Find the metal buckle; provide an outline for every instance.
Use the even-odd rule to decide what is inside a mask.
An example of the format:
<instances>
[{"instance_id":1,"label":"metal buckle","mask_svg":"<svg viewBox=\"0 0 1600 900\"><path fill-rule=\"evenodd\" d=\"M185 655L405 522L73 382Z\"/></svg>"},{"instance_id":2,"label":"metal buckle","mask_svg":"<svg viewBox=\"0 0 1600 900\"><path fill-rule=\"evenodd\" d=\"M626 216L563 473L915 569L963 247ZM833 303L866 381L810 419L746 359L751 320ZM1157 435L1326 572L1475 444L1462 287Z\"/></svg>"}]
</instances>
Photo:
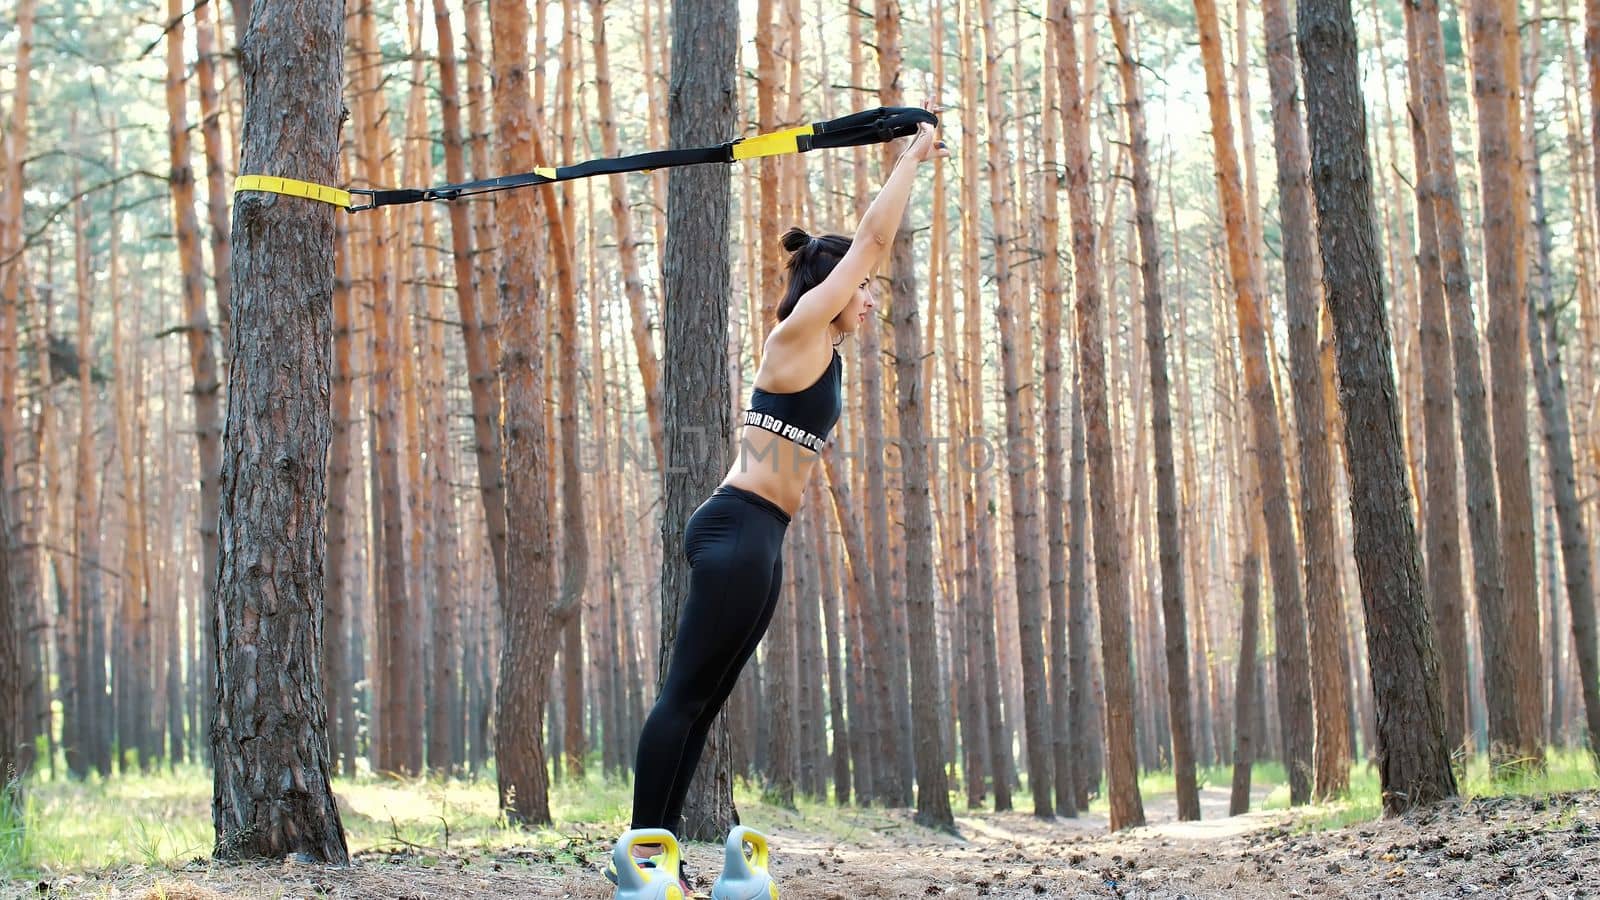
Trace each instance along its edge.
<instances>
[{"instance_id":1,"label":"metal buckle","mask_svg":"<svg viewBox=\"0 0 1600 900\"><path fill-rule=\"evenodd\" d=\"M377 192L375 189L356 189L352 188L347 191L352 195L364 195L372 199L365 203L360 205L352 203L352 205L347 208L349 212L356 212L375 208L377 205L375 201L375 196Z\"/></svg>"}]
</instances>

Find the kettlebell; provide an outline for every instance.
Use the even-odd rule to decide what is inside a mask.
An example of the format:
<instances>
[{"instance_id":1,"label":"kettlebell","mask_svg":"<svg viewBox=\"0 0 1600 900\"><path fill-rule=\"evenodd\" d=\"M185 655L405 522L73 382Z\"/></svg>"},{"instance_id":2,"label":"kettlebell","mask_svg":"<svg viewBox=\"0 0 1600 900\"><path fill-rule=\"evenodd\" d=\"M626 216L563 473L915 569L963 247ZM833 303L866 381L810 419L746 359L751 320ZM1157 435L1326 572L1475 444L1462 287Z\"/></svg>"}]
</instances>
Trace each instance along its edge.
<instances>
[{"instance_id":1,"label":"kettlebell","mask_svg":"<svg viewBox=\"0 0 1600 900\"><path fill-rule=\"evenodd\" d=\"M778 900L779 892L768 870L769 850L766 837L749 827L737 826L730 832L725 845L725 859L723 869L712 890L712 900ZM754 851L751 856L746 856L746 844Z\"/></svg>"},{"instance_id":2,"label":"kettlebell","mask_svg":"<svg viewBox=\"0 0 1600 900\"><path fill-rule=\"evenodd\" d=\"M679 882L681 850L673 834L666 829L638 829L625 832L619 839L613 851L613 862L617 876L616 900L686 900ZM643 844L660 844L664 851L654 858L654 867L647 869L638 865L632 853L634 847Z\"/></svg>"}]
</instances>

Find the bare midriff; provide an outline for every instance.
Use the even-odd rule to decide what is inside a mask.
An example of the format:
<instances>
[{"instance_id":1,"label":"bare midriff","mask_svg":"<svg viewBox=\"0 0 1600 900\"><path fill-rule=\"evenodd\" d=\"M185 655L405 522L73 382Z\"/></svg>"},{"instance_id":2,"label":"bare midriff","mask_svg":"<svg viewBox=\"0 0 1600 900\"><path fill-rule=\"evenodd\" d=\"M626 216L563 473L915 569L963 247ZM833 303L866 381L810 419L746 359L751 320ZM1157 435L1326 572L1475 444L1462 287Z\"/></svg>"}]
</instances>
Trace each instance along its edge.
<instances>
[{"instance_id":1,"label":"bare midriff","mask_svg":"<svg viewBox=\"0 0 1600 900\"><path fill-rule=\"evenodd\" d=\"M798 510L819 454L779 435L759 427L742 425L734 462L722 483L758 494L774 503L792 516Z\"/></svg>"}]
</instances>

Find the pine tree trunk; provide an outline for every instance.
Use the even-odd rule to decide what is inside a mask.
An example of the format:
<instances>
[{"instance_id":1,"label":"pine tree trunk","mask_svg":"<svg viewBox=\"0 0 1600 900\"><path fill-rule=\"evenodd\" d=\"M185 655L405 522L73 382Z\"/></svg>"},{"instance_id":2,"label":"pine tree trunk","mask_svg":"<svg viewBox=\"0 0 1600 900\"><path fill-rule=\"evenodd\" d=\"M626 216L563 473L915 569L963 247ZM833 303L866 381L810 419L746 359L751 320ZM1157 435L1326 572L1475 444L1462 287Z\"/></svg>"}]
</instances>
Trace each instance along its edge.
<instances>
[{"instance_id":1,"label":"pine tree trunk","mask_svg":"<svg viewBox=\"0 0 1600 900\"><path fill-rule=\"evenodd\" d=\"M558 297L556 303L557 386L561 395L558 417L561 452L561 558L560 590L552 613L554 633L563 634L563 680L568 716L580 714L584 692L582 653L583 601L589 570L589 551L584 490L579 464L578 408L582 405L578 365L577 292L571 232L556 205L556 192L544 189L541 193L546 217L551 226L548 259L556 277ZM577 726L564 722L567 772L575 778L582 779L584 748L581 720L573 719Z\"/></svg>"},{"instance_id":2,"label":"pine tree trunk","mask_svg":"<svg viewBox=\"0 0 1600 900\"><path fill-rule=\"evenodd\" d=\"M726 471L726 452L704 452L707 435L711 447L726 448L720 437L731 433L732 399L728 391L725 335L728 329L730 172L722 167L673 168L668 174L667 229L663 260L663 302L665 347L663 411L665 456L669 462L663 478L661 532L663 548L676 547L690 512L708 496ZM731 3L725 1L678 8L673 18L670 102L668 112L671 148L714 144L735 131L734 86L738 16ZM705 748L688 797L680 839L721 839L734 821L726 717L720 715ZM688 585L688 564L681 554L664 553L661 574L662 608L658 672L665 673Z\"/></svg>"},{"instance_id":3,"label":"pine tree trunk","mask_svg":"<svg viewBox=\"0 0 1600 900\"><path fill-rule=\"evenodd\" d=\"M129 749L137 751L141 768L148 772L154 763L150 737L153 702L152 688L155 659L150 652L151 611L146 570L145 521L139 458L135 456L134 410L140 385L132 379L126 352L121 275L119 216L111 214L108 291L112 306L112 400L122 499L124 531L118 636L121 665L114 674L115 702L117 717L117 744L122 750L119 765L126 766ZM117 137L113 130L113 169L118 158Z\"/></svg>"},{"instance_id":4,"label":"pine tree trunk","mask_svg":"<svg viewBox=\"0 0 1600 900\"><path fill-rule=\"evenodd\" d=\"M1058 151L1060 109L1055 97L1057 81L1047 78L1043 82L1042 132L1044 172L1041 184L1042 274L1041 278L1044 300L1041 312L1043 347L1044 431L1044 528L1048 554L1047 571L1049 637L1049 700L1055 812L1075 819L1077 810L1074 788L1077 781L1072 751L1071 692L1067 622L1067 519L1068 513L1063 416L1062 312L1065 290L1061 280L1059 192L1061 185ZM1054 45L1046 40L1044 49L1045 71L1054 67ZM943 255L935 251L933 258L937 261Z\"/></svg>"},{"instance_id":5,"label":"pine tree trunk","mask_svg":"<svg viewBox=\"0 0 1600 900\"><path fill-rule=\"evenodd\" d=\"M421 420L423 405L418 388L419 336L416 322L427 305L426 294L433 279L427 272L425 257L438 242L431 235L432 204L418 204L396 212L393 219L401 238L395 242L395 271L400 274L395 293L396 305L390 324L394 339L399 435L396 448L403 463L400 498L405 511L400 518L403 533L406 587L404 655L403 701L404 757L414 762L414 772L424 772L427 736L429 667L425 664L431 632L428 612L437 602L428 574L432 570L433 528L429 487L421 465L427 447ZM406 3L407 46L411 49L410 87L407 92L400 148L388 157L400 160L400 182L407 184L432 183L428 152L417 152L418 144L429 143L425 136L421 45L421 22L416 2Z\"/></svg>"},{"instance_id":6,"label":"pine tree trunk","mask_svg":"<svg viewBox=\"0 0 1600 900\"><path fill-rule=\"evenodd\" d=\"M814 752L817 734L826 722L815 708L821 688L820 677L822 672L813 644L818 627L816 565L817 564L810 510L798 523L794 560L796 590L794 594L795 666L796 756L796 784L801 793L812 799L821 797L822 793L817 787L819 757Z\"/></svg>"},{"instance_id":7,"label":"pine tree trunk","mask_svg":"<svg viewBox=\"0 0 1600 900\"><path fill-rule=\"evenodd\" d=\"M1033 372L1021 357L1021 343L1031 338L1019 274L1012 271L1010 256L1016 252L1009 167L1002 145L997 142L987 161L994 243L996 297L995 304L1000 345L1007 452L1005 458L1009 491L1020 664L1023 686L1022 706L1029 789L1034 801L1034 815L1046 819L1054 816L1052 731L1048 709L1048 684L1045 671L1039 549L1041 540L1034 488L1035 467L1021 448L1035 446L1030 434L1034 418L1030 394L1023 382L1032 383ZM991 139L1004 133L1006 114L999 83L1000 37L995 27L992 0L982 0L987 118Z\"/></svg>"},{"instance_id":8,"label":"pine tree trunk","mask_svg":"<svg viewBox=\"0 0 1600 900\"><path fill-rule=\"evenodd\" d=\"M1408 39L1414 42L1420 71L1420 103L1429 159L1428 173L1452 342L1468 526L1472 547L1480 636L1494 648L1509 637L1502 620L1503 579L1495 485L1486 399L1459 200L1438 0L1419 0L1414 18L1408 18ZM1504 744L1515 729L1508 650L1488 654L1484 681L1491 721L1491 742ZM1441 655L1447 664L1442 675L1461 679L1455 684L1444 684L1444 690L1469 696L1465 631L1448 628L1442 631L1448 641L1460 633L1464 644L1444 648ZM1464 664L1453 673L1448 665L1452 659Z\"/></svg>"},{"instance_id":9,"label":"pine tree trunk","mask_svg":"<svg viewBox=\"0 0 1600 900\"><path fill-rule=\"evenodd\" d=\"M546 650L556 634L551 614L557 588L551 551L552 505L547 482L554 470L545 423L545 313L542 280L529 253L504 253L499 278L502 317L499 367L504 391L503 436L507 521L518 523L508 534L496 707L495 749L500 806L512 823L536 825L550 822L548 779L542 733L550 655ZM504 0L490 0L493 45L493 96L500 167L507 172L529 171L540 160L531 115L533 107L528 78L528 13L525 5ZM495 209L500 235L509 247L527 246L535 239L537 194L511 191L497 201Z\"/></svg>"},{"instance_id":10,"label":"pine tree trunk","mask_svg":"<svg viewBox=\"0 0 1600 900\"><path fill-rule=\"evenodd\" d=\"M992 485L989 480L989 465L979 465L969 460L970 448L963 447L962 471L973 479L974 488L964 491L963 516L971 536L967 572L969 604L969 636L978 645L969 662L980 675L972 681L979 693L976 701L986 729L983 745L988 751L982 763L987 769L995 796L994 807L996 812L1012 810L1011 785L1012 759L1010 741L1006 739L1005 709L1001 705L995 634L995 599L992 584L995 577ZM983 346L981 342L981 304L967 302L963 322L964 355L960 396L969 440L987 440L983 409ZM980 207L978 199L978 154L962 154L963 259L979 259ZM977 108L978 96L975 42L976 27L970 5L962 4L966 27L961 27L962 93L964 107ZM963 294L967 297L979 297L980 273L978 266L964 266Z\"/></svg>"},{"instance_id":11,"label":"pine tree trunk","mask_svg":"<svg viewBox=\"0 0 1600 900\"><path fill-rule=\"evenodd\" d=\"M10 188L0 200L0 443L9 448L19 448L20 425L17 406L20 371L19 317L24 266L23 190ZM28 112L31 89L31 61L36 0L20 0L15 10L17 46L9 123L0 142L0 157L3 161L6 185L24 186L25 164L28 153ZM8 490L0 496L0 503L15 504L22 485L10 469L0 470L0 481ZM0 535L0 540L17 560L22 560L20 534L8 531ZM15 591L26 583L28 566L19 561L10 569ZM22 523L18 516L7 519L20 531ZM14 594L19 602L28 602L25 593ZM19 606L19 625L24 623ZM6 465L17 465L14 457Z\"/></svg>"},{"instance_id":12,"label":"pine tree trunk","mask_svg":"<svg viewBox=\"0 0 1600 900\"><path fill-rule=\"evenodd\" d=\"M5 541L0 540L0 770L5 780L0 786L0 823L19 836L26 806L22 794L20 750L28 731L27 724L23 719L23 675L20 656L21 638L18 627L22 619L13 586L13 556ZM10 485L8 445L0 441L0 498L10 497L4 491ZM8 503L0 499L0 537L9 534L10 522Z\"/></svg>"},{"instance_id":13,"label":"pine tree trunk","mask_svg":"<svg viewBox=\"0 0 1600 900\"><path fill-rule=\"evenodd\" d=\"M381 568L380 588L373 594L377 612L375 620L376 720L372 726L376 744L374 767L381 772L418 775L422 767L422 735L410 727L410 683L420 672L412 663L420 636L412 620L413 601L407 551L404 467L403 368L409 364L409 351L402 355L397 346L396 321L404 319L392 273L397 259L390 230L395 229L401 216L387 216L377 211L369 244L372 279L372 398L377 451L374 463L377 485L375 500L381 513L381 528L375 529L375 553ZM387 105L380 88L378 74L380 55L374 9L365 6L358 15L361 89L357 101L363 111L357 114L364 143L364 181L375 187L389 182L392 169Z\"/></svg>"},{"instance_id":14,"label":"pine tree trunk","mask_svg":"<svg viewBox=\"0 0 1600 900\"><path fill-rule=\"evenodd\" d=\"M168 142L172 164L170 176L186 319L184 326L189 352L200 480L201 594L204 601L199 620L211 623L212 584L217 575L218 549L218 481L221 465L220 435L221 419L217 363L202 281L203 269L198 242L198 225L194 207L194 176L191 162L184 79L184 7L180 0L169 0L168 11L166 100L168 116ZM206 626L202 673L202 723L213 720L214 665L217 658L216 635Z\"/></svg>"},{"instance_id":15,"label":"pine tree trunk","mask_svg":"<svg viewBox=\"0 0 1600 900\"><path fill-rule=\"evenodd\" d=\"M887 732L884 713L891 708L888 679L883 675L881 659L867 648L887 642L886 623L866 609L865 600L872 592L871 569L860 519L852 513L860 508L852 499L850 486L834 454L823 454L821 460L830 490L836 518L841 528L850 574L845 590L851 615L862 633L862 641L846 641L857 648L848 669L863 680L862 699L871 715L852 717L853 739L858 733L870 757L870 767L857 758L857 795L859 803L888 802L891 798L872 791L863 792L864 785L878 787L879 767L890 763L895 758L882 751ZM869 769L870 778L862 778L862 769Z\"/></svg>"},{"instance_id":16,"label":"pine tree trunk","mask_svg":"<svg viewBox=\"0 0 1600 900\"><path fill-rule=\"evenodd\" d=\"M1421 119L1422 89L1414 6L1404 4L1408 39L1408 75L1412 100L1409 114L1416 167L1420 344L1424 377L1423 417L1426 440L1426 552L1425 556L1432 623L1439 653L1441 694L1445 707L1445 743L1453 749L1461 746L1466 736L1465 612L1463 607L1457 452L1454 413L1454 379L1449 354L1450 339L1435 211L1437 186L1428 136Z\"/></svg>"},{"instance_id":17,"label":"pine tree trunk","mask_svg":"<svg viewBox=\"0 0 1600 900\"><path fill-rule=\"evenodd\" d=\"M833 554L829 551L838 545L831 538L829 523L834 521L831 504L822 485L814 481L812 498L808 505L820 516L815 536L823 584L821 604L827 673L827 696L829 727L832 737L831 760L835 805L843 807L851 801L851 775L849 745L850 722L845 717L845 702L848 691L844 671L845 657L840 644L845 633L841 630L839 600L842 593L833 573Z\"/></svg>"},{"instance_id":18,"label":"pine tree trunk","mask_svg":"<svg viewBox=\"0 0 1600 900\"><path fill-rule=\"evenodd\" d=\"M504 592L506 531L503 450L497 421L502 401L502 389L496 369L500 360L499 331L499 299L496 290L484 288L499 276L499 231L491 204L474 204L471 210L471 257L467 264L472 274L472 295L476 308L476 315L463 314L462 329L468 348L480 341L481 368L469 367L470 387L480 392L472 394L475 448L478 456L479 479L490 543L494 556L497 591ZM468 110L467 142L475 178L492 177L494 168L489 159L487 114L490 103L484 96L484 52L481 46L483 3L476 0L466 2L465 22L467 70L466 103ZM449 140L447 136L445 158L448 176L450 169ZM457 229L456 220L452 215L452 233ZM441 94L444 79L441 65ZM459 126L449 133L460 134Z\"/></svg>"},{"instance_id":19,"label":"pine tree trunk","mask_svg":"<svg viewBox=\"0 0 1600 900\"><path fill-rule=\"evenodd\" d=\"M326 486L323 473L329 439L330 313L334 279L334 208L316 201L253 193L235 203L233 294L238 303L229 383L228 460L222 476L221 554L216 582L217 716L210 733L215 772L213 808L217 858L282 858L300 853L318 862L347 864L348 854L330 783L332 771L320 679ZM264 0L240 46L245 112L242 170L255 173L296 172L320 184L338 183L338 130L341 118L343 11L338 5Z\"/></svg>"},{"instance_id":20,"label":"pine tree trunk","mask_svg":"<svg viewBox=\"0 0 1600 900\"><path fill-rule=\"evenodd\" d=\"M1541 312L1530 302L1528 312L1528 335L1544 434L1548 472L1555 503L1555 517L1561 536L1561 553L1581 685L1591 758L1600 759L1600 670L1596 660L1597 638L1590 541L1578 496L1566 384L1560 352L1561 343L1550 277L1551 236L1545 213L1539 149L1534 145L1531 157L1539 252L1540 292L1544 307ZM1564 714L1564 702L1551 703L1552 722ZM1552 658L1561 657L1559 640L1551 642Z\"/></svg>"},{"instance_id":21,"label":"pine tree trunk","mask_svg":"<svg viewBox=\"0 0 1600 900\"><path fill-rule=\"evenodd\" d=\"M1165 637L1169 718L1179 820L1198 820L1200 816L1190 712L1189 653L1183 575L1183 548L1178 519L1178 496L1173 455L1172 422L1160 249L1154 218L1155 197L1149 169L1142 89L1139 83L1127 22L1116 0L1110 0L1109 13L1117 50L1125 113L1128 119L1145 317L1145 339L1148 344L1160 551L1161 602Z\"/></svg>"},{"instance_id":22,"label":"pine tree trunk","mask_svg":"<svg viewBox=\"0 0 1600 900\"><path fill-rule=\"evenodd\" d=\"M73 203L77 339L79 418L75 451L74 502L74 560L81 647L79 692L83 702L86 752L103 778L111 775L111 732L114 721L107 713L106 629L100 555L101 548L100 491L95 445L95 408L97 391L90 377L94 368L91 331L92 301L86 201L81 196ZM74 195L82 192L74 176Z\"/></svg>"},{"instance_id":23,"label":"pine tree trunk","mask_svg":"<svg viewBox=\"0 0 1600 900\"><path fill-rule=\"evenodd\" d=\"M1259 617L1260 556L1253 541L1245 553L1243 567L1241 626L1235 698L1235 744L1229 815L1236 816L1248 812L1250 805L1250 788L1257 736L1253 734L1251 712L1260 705L1256 690Z\"/></svg>"},{"instance_id":24,"label":"pine tree trunk","mask_svg":"<svg viewBox=\"0 0 1600 900\"><path fill-rule=\"evenodd\" d=\"M620 174L609 176L610 207L621 268L624 292L629 304L631 331L640 374L644 384L646 411L650 427L650 434L658 465L664 465L662 442L660 367L650 333L652 319L647 307L639 261L639 246L627 193L627 181ZM595 74L596 108L605 156L614 157L622 153L613 112L612 90L605 30L605 0L591 0L591 21Z\"/></svg>"},{"instance_id":25,"label":"pine tree trunk","mask_svg":"<svg viewBox=\"0 0 1600 900\"><path fill-rule=\"evenodd\" d=\"M896 319L894 353L900 426L900 449L904 471L904 536L906 555L905 592L909 625L911 695L917 802L915 821L925 827L954 831L941 730L942 705L940 698L938 642L935 630L932 558L934 550L933 519L928 489L932 471L929 456L924 398L922 330L919 320L919 300L908 232L904 228L894 243L890 267L894 275L889 313Z\"/></svg>"},{"instance_id":26,"label":"pine tree trunk","mask_svg":"<svg viewBox=\"0 0 1600 900\"><path fill-rule=\"evenodd\" d=\"M1085 97L1079 78L1079 61L1073 14L1069 0L1058 0L1051 15L1058 44L1057 69L1065 123L1066 171L1072 223L1079 370L1082 383L1089 476L1092 481L1095 572L1099 602L1106 701L1106 747L1110 803L1109 824L1113 831L1145 824L1136 771L1128 588L1119 568L1122 555L1114 457L1109 422L1096 229L1089 197L1089 142Z\"/></svg>"},{"instance_id":27,"label":"pine tree trunk","mask_svg":"<svg viewBox=\"0 0 1600 900\"><path fill-rule=\"evenodd\" d=\"M1249 230L1222 64L1215 0L1195 0L1209 101L1228 256L1252 428L1251 436L1261 474L1260 480L1273 586L1278 712L1284 727L1283 755L1290 779L1292 805L1307 802L1311 793L1313 725L1305 615L1296 552L1282 437L1268 366L1259 279L1246 240Z\"/></svg>"},{"instance_id":28,"label":"pine tree trunk","mask_svg":"<svg viewBox=\"0 0 1600 900\"><path fill-rule=\"evenodd\" d=\"M1355 28L1348 0L1302 0L1298 13L1298 38L1302 53L1319 238L1327 302L1334 321L1355 542L1379 720L1379 767L1386 814L1394 814L1455 795L1456 787L1445 739L1437 662L1419 568L1419 555L1405 466L1374 223L1364 104L1360 89Z\"/></svg>"},{"instance_id":29,"label":"pine tree trunk","mask_svg":"<svg viewBox=\"0 0 1600 900\"><path fill-rule=\"evenodd\" d=\"M790 810L795 809L795 785L798 763L796 743L798 726L796 673L795 578L800 560L791 558L783 567L780 595L767 633L763 640L765 648L762 663L762 706L768 720L764 751L766 765L762 774L762 793L764 801ZM797 538L804 526L795 528Z\"/></svg>"},{"instance_id":30,"label":"pine tree trunk","mask_svg":"<svg viewBox=\"0 0 1600 900\"><path fill-rule=\"evenodd\" d=\"M353 327L350 261L350 238L342 216L335 224L336 265L331 314L332 356L330 407L330 446L328 467L327 548L324 595L325 603L323 678L323 696L328 705L327 721L332 764L342 763L344 776L353 777L355 773L355 752L354 683L350 676L349 620L355 608L355 592L346 588L346 566L351 556L349 548L349 484L352 467L351 396L352 373L351 348Z\"/></svg>"},{"instance_id":31,"label":"pine tree trunk","mask_svg":"<svg viewBox=\"0 0 1600 900\"><path fill-rule=\"evenodd\" d=\"M226 157L222 142L219 102L215 82L215 46L208 2L198 2L194 8L197 51L195 73L200 103L201 127L207 171L207 212L211 231L211 249L218 315L219 337L223 348L231 346L231 292L229 283L231 267L231 248L228 231L226 177L223 161Z\"/></svg>"},{"instance_id":32,"label":"pine tree trunk","mask_svg":"<svg viewBox=\"0 0 1600 900\"><path fill-rule=\"evenodd\" d=\"M1600 223L1600 0L1587 0L1586 10L1585 51L1588 67L1588 89L1590 101L1591 121L1590 160L1594 174L1590 180L1591 198L1595 205L1593 221ZM1577 159L1574 164L1582 164Z\"/></svg>"},{"instance_id":33,"label":"pine tree trunk","mask_svg":"<svg viewBox=\"0 0 1600 900\"><path fill-rule=\"evenodd\" d=\"M1349 663L1345 650L1344 619L1335 563L1339 547L1330 444L1322 392L1317 339L1318 311L1321 301L1321 261L1315 246L1307 141L1299 104L1292 28L1285 0L1263 0L1262 6L1272 98L1280 218L1282 227L1294 410L1299 429L1301 498L1300 521L1305 539L1304 572L1315 717L1314 794L1320 800L1342 795L1349 789Z\"/></svg>"},{"instance_id":34,"label":"pine tree trunk","mask_svg":"<svg viewBox=\"0 0 1600 900\"><path fill-rule=\"evenodd\" d=\"M1490 340L1491 408L1496 473L1498 477L1501 548L1504 554L1504 592L1498 610L1485 610L1486 629L1498 614L1501 618L1496 641L1503 641L1511 676L1510 691L1515 732L1504 737L1500 751L1536 764L1542 757L1542 692L1539 681L1538 608L1527 429L1526 259L1524 252L1527 210L1520 170L1521 144L1517 39L1518 17L1512 0L1472 0L1469 16L1474 97L1476 101L1484 258Z\"/></svg>"}]
</instances>

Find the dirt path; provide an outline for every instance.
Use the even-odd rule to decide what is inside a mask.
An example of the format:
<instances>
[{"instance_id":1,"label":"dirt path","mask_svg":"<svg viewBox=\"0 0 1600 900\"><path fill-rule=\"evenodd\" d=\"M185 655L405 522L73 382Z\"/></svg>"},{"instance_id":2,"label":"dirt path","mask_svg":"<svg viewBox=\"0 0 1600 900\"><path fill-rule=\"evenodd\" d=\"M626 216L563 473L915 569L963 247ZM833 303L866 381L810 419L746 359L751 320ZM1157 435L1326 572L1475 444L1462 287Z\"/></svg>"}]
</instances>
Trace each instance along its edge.
<instances>
[{"instance_id":1,"label":"dirt path","mask_svg":"<svg viewBox=\"0 0 1600 900\"><path fill-rule=\"evenodd\" d=\"M1177 898L1380 897L1412 899L1444 897L1600 897L1600 792L1590 791L1545 798L1510 798L1448 805L1417 816L1316 833L1294 833L1292 818L1278 811L1224 819L1226 795L1219 790L1206 793L1202 823L1171 822L1170 798L1148 809L1154 825L1111 837L1099 817L1043 822L1021 812L958 817L961 838L916 828L905 812L845 811L825 828L796 822L766 823L784 900L856 900L860 898ZM200 862L176 870L136 868L8 887L18 896L210 900L221 897L280 898L334 897L367 900L457 900L461 898L570 898L610 900L612 891L592 866L603 858L613 835L570 832L565 843L538 849L466 853L370 852L344 870L291 863L266 867L221 866ZM720 867L720 847L693 844L686 852L693 872L709 880Z\"/></svg>"}]
</instances>

